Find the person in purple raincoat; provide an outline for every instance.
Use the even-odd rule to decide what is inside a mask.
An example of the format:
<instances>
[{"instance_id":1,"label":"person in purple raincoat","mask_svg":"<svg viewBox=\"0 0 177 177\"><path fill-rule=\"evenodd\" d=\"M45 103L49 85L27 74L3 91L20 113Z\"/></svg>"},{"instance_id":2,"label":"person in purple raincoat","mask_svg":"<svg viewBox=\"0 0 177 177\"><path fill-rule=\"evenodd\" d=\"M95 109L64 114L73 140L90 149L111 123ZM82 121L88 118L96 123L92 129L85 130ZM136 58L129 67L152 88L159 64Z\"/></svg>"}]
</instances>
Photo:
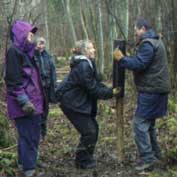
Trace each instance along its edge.
<instances>
[{"instance_id":1,"label":"person in purple raincoat","mask_svg":"<svg viewBox=\"0 0 177 177\"><path fill-rule=\"evenodd\" d=\"M14 120L18 133L18 163L19 167L23 170L25 177L29 177L34 175L37 161L38 148L40 137L40 129L41 115L43 114L44 104L45 99L43 94L42 85L37 66L33 57L35 48L35 43L32 42L33 36L38 29L27 22L19 20L16 20L13 24L11 30L11 36L12 44L10 48L8 49L6 57L6 66L5 79L7 91L7 109L9 118Z\"/></svg>"}]
</instances>

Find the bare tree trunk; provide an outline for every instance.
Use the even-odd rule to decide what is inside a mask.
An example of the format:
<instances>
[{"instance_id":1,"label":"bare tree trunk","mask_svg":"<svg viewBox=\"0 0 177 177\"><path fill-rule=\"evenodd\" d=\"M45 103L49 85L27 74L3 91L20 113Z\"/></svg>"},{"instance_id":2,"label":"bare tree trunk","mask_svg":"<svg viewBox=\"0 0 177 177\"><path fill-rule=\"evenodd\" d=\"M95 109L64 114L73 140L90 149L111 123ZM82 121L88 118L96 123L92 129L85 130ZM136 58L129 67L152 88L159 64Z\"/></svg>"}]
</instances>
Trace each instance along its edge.
<instances>
[{"instance_id":1,"label":"bare tree trunk","mask_svg":"<svg viewBox=\"0 0 177 177\"><path fill-rule=\"evenodd\" d=\"M162 15L161 12L161 4L159 0L156 0L155 3L155 7L157 7L156 11L157 13L157 26L156 24L157 28L157 31L160 32L162 31L162 23L161 19Z\"/></svg>"},{"instance_id":2,"label":"bare tree trunk","mask_svg":"<svg viewBox=\"0 0 177 177\"><path fill-rule=\"evenodd\" d=\"M7 17L11 16L13 3L12 2L11 0L2 0L2 4L3 8L2 9L5 17Z\"/></svg>"},{"instance_id":3,"label":"bare tree trunk","mask_svg":"<svg viewBox=\"0 0 177 177\"><path fill-rule=\"evenodd\" d=\"M18 15L21 20L24 16L25 12L25 2L20 1L18 4L19 7L18 12L19 12Z\"/></svg>"},{"instance_id":4,"label":"bare tree trunk","mask_svg":"<svg viewBox=\"0 0 177 177\"><path fill-rule=\"evenodd\" d=\"M6 30L5 32L5 36L3 36L4 39L2 44L3 46L2 55L2 59L0 62L0 74L1 72L0 79L0 123L0 136L1 138L0 143L0 147L7 147L12 143L12 139L10 133L10 127L8 121L8 120L6 117L6 109L5 98L4 96L6 92L5 89L5 84L2 76L6 75L5 74L5 63L7 50L9 43L9 34L12 21L16 11L17 1L17 0L12 1L10 0L4 0L1 2L3 13L3 18L4 16L6 20L4 26Z\"/></svg>"},{"instance_id":5,"label":"bare tree trunk","mask_svg":"<svg viewBox=\"0 0 177 177\"><path fill-rule=\"evenodd\" d=\"M176 46L177 42L177 33L174 33L173 44L173 51L174 53L172 63L173 63L172 66L173 66L172 71L173 71L172 74L172 86L175 92L176 95L177 81L177 74L176 70L177 66L177 44ZM172 21L173 31L176 31L177 27L177 18L176 20L177 14L175 7L174 9L175 5L177 5L176 0L171 0L171 7L172 15L171 13Z\"/></svg>"},{"instance_id":6,"label":"bare tree trunk","mask_svg":"<svg viewBox=\"0 0 177 177\"><path fill-rule=\"evenodd\" d=\"M49 34L48 19L48 7L47 9L48 4L48 0L45 0L44 3L44 16L45 28L46 36L45 34L46 41L46 45L47 49L50 49L50 45Z\"/></svg>"},{"instance_id":7,"label":"bare tree trunk","mask_svg":"<svg viewBox=\"0 0 177 177\"><path fill-rule=\"evenodd\" d=\"M69 26L71 30L72 38L72 45L74 45L74 44L77 40L76 34L73 22L71 13L70 8L70 0L62 0L63 5L65 10L66 10L68 20Z\"/></svg>"},{"instance_id":8,"label":"bare tree trunk","mask_svg":"<svg viewBox=\"0 0 177 177\"><path fill-rule=\"evenodd\" d=\"M124 23L125 35L126 39L128 39L129 27L129 0L125 0L124 4L125 2L125 11L124 9L125 13L125 25Z\"/></svg>"},{"instance_id":9,"label":"bare tree trunk","mask_svg":"<svg viewBox=\"0 0 177 177\"><path fill-rule=\"evenodd\" d=\"M113 41L116 40L118 35L116 25L116 21L114 17L110 14L108 14L109 26L109 63L111 67L112 65L113 57L112 59L113 51ZM114 13L115 13L115 10L113 1L109 1L111 2L106 4L110 6L111 7L107 7Z\"/></svg>"},{"instance_id":10,"label":"bare tree trunk","mask_svg":"<svg viewBox=\"0 0 177 177\"><path fill-rule=\"evenodd\" d=\"M98 40L97 38L98 44L98 72L102 74L104 73L104 54L103 35L102 20L101 4L101 0L97 0L96 3L96 8L98 20L97 28L97 32Z\"/></svg>"},{"instance_id":11,"label":"bare tree trunk","mask_svg":"<svg viewBox=\"0 0 177 177\"><path fill-rule=\"evenodd\" d=\"M85 38L88 39L88 35L86 27L86 24L84 20L83 9L83 3L82 2L84 1L80 0L80 14L81 22L84 33Z\"/></svg>"},{"instance_id":12,"label":"bare tree trunk","mask_svg":"<svg viewBox=\"0 0 177 177\"><path fill-rule=\"evenodd\" d=\"M97 24L96 17L96 13L94 9L95 7L95 3L97 2L92 3L94 2L91 0L85 0L84 2L86 3L87 11L87 20L89 25L88 26L88 30L89 28L88 32L90 35L88 36L93 36L93 37L96 42L97 34Z\"/></svg>"},{"instance_id":13,"label":"bare tree trunk","mask_svg":"<svg viewBox=\"0 0 177 177\"><path fill-rule=\"evenodd\" d=\"M6 26L7 29L5 37L5 45L4 43L5 48L3 54L4 54L3 59L0 63L1 67L0 69L1 71L0 70L1 75L0 77L4 76L5 72L5 63L4 59L6 55L7 49L9 44L9 40L10 36L9 37L10 32L11 24L13 20L13 18L16 12L17 2L17 0L14 1L13 3L9 0L10 1L4 0L2 4L3 5L4 15L4 17L8 20L6 21L7 23L7 28Z\"/></svg>"}]
</instances>

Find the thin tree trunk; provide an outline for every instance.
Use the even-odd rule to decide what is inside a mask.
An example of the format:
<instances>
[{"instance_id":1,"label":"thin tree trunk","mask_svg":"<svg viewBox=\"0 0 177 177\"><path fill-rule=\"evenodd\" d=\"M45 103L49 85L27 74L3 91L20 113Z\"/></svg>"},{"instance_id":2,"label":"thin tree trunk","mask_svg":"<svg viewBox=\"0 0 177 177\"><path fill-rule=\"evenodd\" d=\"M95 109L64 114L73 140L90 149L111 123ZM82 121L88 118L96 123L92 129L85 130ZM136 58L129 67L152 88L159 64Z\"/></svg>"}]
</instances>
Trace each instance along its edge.
<instances>
[{"instance_id":1,"label":"thin tree trunk","mask_svg":"<svg viewBox=\"0 0 177 177\"><path fill-rule=\"evenodd\" d=\"M110 14L108 14L109 26L109 63L111 67L112 65L113 57L112 59L113 51L113 41L117 39L118 34L117 33L116 22L114 17ZM111 6L107 8L111 8L110 9L113 13L115 10L114 6L113 1L110 1L110 3L107 3Z\"/></svg>"},{"instance_id":2,"label":"thin tree trunk","mask_svg":"<svg viewBox=\"0 0 177 177\"><path fill-rule=\"evenodd\" d=\"M86 24L84 20L83 9L83 5L82 1L84 0L80 0L80 14L81 22L84 33L85 38L88 39L88 35L86 27Z\"/></svg>"},{"instance_id":3,"label":"thin tree trunk","mask_svg":"<svg viewBox=\"0 0 177 177\"><path fill-rule=\"evenodd\" d=\"M76 34L73 22L71 13L70 8L70 0L62 0L63 5L65 10L66 10L68 20L70 31L71 29L72 41L72 45L74 45L74 44L77 40Z\"/></svg>"},{"instance_id":4,"label":"thin tree trunk","mask_svg":"<svg viewBox=\"0 0 177 177\"><path fill-rule=\"evenodd\" d=\"M162 31L162 27L161 16L162 18L161 9L161 4L159 0L158 1L156 0L155 3L155 7L157 7L156 11L157 13L157 31L160 32Z\"/></svg>"},{"instance_id":5,"label":"thin tree trunk","mask_svg":"<svg viewBox=\"0 0 177 177\"><path fill-rule=\"evenodd\" d=\"M177 74L176 70L177 66L177 44L176 46L177 42L177 33L174 33L173 44L173 51L174 53L172 62L173 64L172 63L173 68L172 69L173 73L172 80L172 86L175 91L175 95L176 94L177 82ZM175 31L177 28L177 20L176 18L177 14L176 9L174 9L176 1L177 0L171 0L171 4L172 14L171 13L172 21L172 26L173 26L172 30Z\"/></svg>"},{"instance_id":6,"label":"thin tree trunk","mask_svg":"<svg viewBox=\"0 0 177 177\"><path fill-rule=\"evenodd\" d=\"M15 2L13 3L12 4L10 0L8 1L4 0L3 2L4 12L5 17L7 20L7 30L5 38L5 49L3 58L4 60L0 62L1 66L0 71L0 75L1 75L0 77L3 77L5 74L5 57L7 52L8 44L9 46L9 41L10 35L9 37L11 25L13 20L13 18L16 12L17 4L17 0L13 1Z\"/></svg>"},{"instance_id":7,"label":"thin tree trunk","mask_svg":"<svg viewBox=\"0 0 177 177\"><path fill-rule=\"evenodd\" d=\"M124 23L125 35L126 39L128 39L129 27L129 0L125 0L124 4L125 2L125 25Z\"/></svg>"},{"instance_id":8,"label":"thin tree trunk","mask_svg":"<svg viewBox=\"0 0 177 177\"><path fill-rule=\"evenodd\" d=\"M47 9L48 4L48 0L45 0L44 3L44 18L45 26L46 36L45 34L46 41L46 45L47 49L50 49L50 45L49 34L48 19L48 7Z\"/></svg>"},{"instance_id":9,"label":"thin tree trunk","mask_svg":"<svg viewBox=\"0 0 177 177\"><path fill-rule=\"evenodd\" d=\"M101 0L97 0L96 2L97 4L96 3L97 8L96 6L98 21L97 28L97 32L98 40L97 38L98 44L98 70L100 74L103 74L104 72L104 50L103 41L104 43L103 39L103 35L102 20L101 4Z\"/></svg>"}]
</instances>

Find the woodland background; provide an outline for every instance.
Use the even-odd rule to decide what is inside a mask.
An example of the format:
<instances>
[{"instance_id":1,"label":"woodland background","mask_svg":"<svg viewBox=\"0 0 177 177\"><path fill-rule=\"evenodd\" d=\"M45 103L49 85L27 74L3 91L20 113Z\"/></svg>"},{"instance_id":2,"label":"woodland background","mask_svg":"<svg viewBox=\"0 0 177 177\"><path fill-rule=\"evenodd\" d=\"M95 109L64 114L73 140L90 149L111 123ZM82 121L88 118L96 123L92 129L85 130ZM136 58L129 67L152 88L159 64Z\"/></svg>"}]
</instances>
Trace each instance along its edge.
<instances>
[{"instance_id":1,"label":"woodland background","mask_svg":"<svg viewBox=\"0 0 177 177\"><path fill-rule=\"evenodd\" d=\"M169 68L172 86L169 102L169 111L168 116L164 119L159 121L157 126L161 145L164 152L165 159L160 170L146 174L137 174L134 170L133 166L136 155L136 149L131 136L131 121L135 109L136 101L136 94L133 83L131 71L126 71L126 91L124 103L124 108L126 143L126 158L127 164L123 166L115 160L116 141L115 124L116 120L114 106L114 100L107 102L100 102L98 115L100 126L100 138L97 149L98 165L97 171L79 172L72 166L74 149L78 140L78 135L56 105L51 105L49 125L50 130L47 141L41 145L41 161L45 162L48 168L44 169L39 169L39 175L47 177L54 176L70 177L84 176L82 177L103 176L120 176L124 177L129 176L149 176L156 177L161 176L168 177L177 176L177 169L176 165L177 159L177 100L176 102L177 89L177 0L0 0L0 65L2 74L6 51L10 44L9 35L9 30L14 20L19 19L24 19L37 26L39 30L37 35L44 36L47 40L47 48L54 57L56 62L58 79L62 79L64 75L68 70L70 51L75 41L82 39L89 39L93 41L96 48L96 58L98 70L106 82L110 85L112 77L112 61L113 41L116 39L123 39L127 41L127 52L133 54L136 42L134 35L134 25L137 17L142 16L148 19L157 33L161 34L167 50ZM5 89L4 82L1 74L0 79L0 174L6 176L18 176L18 171L16 168L16 144L17 140L14 125L6 118Z\"/></svg>"}]
</instances>

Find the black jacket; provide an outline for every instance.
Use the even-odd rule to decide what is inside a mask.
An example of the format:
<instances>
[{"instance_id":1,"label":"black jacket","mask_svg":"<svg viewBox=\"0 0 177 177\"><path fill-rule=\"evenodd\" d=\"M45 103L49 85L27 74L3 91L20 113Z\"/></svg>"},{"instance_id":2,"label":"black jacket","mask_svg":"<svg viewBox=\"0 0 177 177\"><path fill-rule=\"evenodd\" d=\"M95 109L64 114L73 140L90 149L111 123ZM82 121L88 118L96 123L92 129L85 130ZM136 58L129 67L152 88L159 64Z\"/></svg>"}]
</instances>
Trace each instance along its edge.
<instances>
[{"instance_id":1,"label":"black jacket","mask_svg":"<svg viewBox=\"0 0 177 177\"><path fill-rule=\"evenodd\" d=\"M54 103L56 102L56 97L55 93L57 86L56 75L56 71L55 64L51 55L45 50L41 53L37 50L35 52L34 58L39 69L42 82L43 87L45 91L49 102Z\"/></svg>"},{"instance_id":2,"label":"black jacket","mask_svg":"<svg viewBox=\"0 0 177 177\"><path fill-rule=\"evenodd\" d=\"M99 82L98 77L97 71L96 70L95 63L84 56L83 55L79 55L72 58L70 67L71 67L70 73L68 75L61 84L59 90L58 88L57 94L62 94L61 102L61 106L63 106L80 113L83 113L95 116L97 111L97 99L108 99L112 97L113 96L112 89L107 87L103 84Z\"/></svg>"}]
</instances>

